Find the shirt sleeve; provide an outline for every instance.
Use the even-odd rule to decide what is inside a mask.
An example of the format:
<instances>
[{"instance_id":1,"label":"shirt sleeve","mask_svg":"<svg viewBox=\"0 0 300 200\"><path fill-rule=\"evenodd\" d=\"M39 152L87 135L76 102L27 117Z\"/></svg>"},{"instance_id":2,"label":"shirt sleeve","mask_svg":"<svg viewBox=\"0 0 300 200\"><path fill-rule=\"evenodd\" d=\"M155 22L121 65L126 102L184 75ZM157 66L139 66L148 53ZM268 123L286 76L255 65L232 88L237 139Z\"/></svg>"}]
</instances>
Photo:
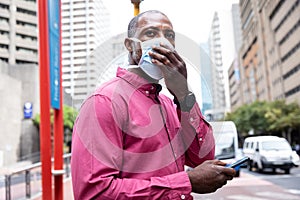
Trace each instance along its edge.
<instances>
[{"instance_id":1,"label":"shirt sleeve","mask_svg":"<svg viewBox=\"0 0 300 200\"><path fill-rule=\"evenodd\" d=\"M79 200L84 199L162 199L162 197L169 199L188 197L191 192L191 185L188 176L186 172L181 172L159 177L152 177L148 179L122 178L122 158L123 152L122 147L123 143L122 138L122 120L117 117L113 110L118 110L118 115L122 115L122 109L118 109L109 98L99 95L91 97L84 103L76 120L73 131L72 148L72 155L71 164L74 198Z\"/></svg>"},{"instance_id":2,"label":"shirt sleeve","mask_svg":"<svg viewBox=\"0 0 300 200\"><path fill-rule=\"evenodd\" d=\"M187 149L185 156L186 157L185 164L191 167L195 167L200 164L206 160L210 160L214 159L215 147L215 142L211 125L205 120L203 116L197 103L196 102L189 112L180 112L180 120L182 128L184 141L193 141L188 143L189 147Z\"/></svg>"}]
</instances>

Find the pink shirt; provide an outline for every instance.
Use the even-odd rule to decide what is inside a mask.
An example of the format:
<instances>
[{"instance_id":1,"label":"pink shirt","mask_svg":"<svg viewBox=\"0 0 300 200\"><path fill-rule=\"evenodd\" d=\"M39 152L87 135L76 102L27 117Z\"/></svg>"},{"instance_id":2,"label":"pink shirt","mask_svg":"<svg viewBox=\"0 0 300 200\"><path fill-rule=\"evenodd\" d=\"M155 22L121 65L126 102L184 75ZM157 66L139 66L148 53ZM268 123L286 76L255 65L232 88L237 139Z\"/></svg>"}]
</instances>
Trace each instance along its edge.
<instances>
[{"instance_id":1,"label":"pink shirt","mask_svg":"<svg viewBox=\"0 0 300 200\"><path fill-rule=\"evenodd\" d=\"M214 158L214 141L210 125L204 120L197 103L193 107L190 112L182 112L180 119L177 114L176 107L172 100L164 95L160 94L161 86L157 84L151 84L139 76L119 67L117 77L98 88L83 104L74 126L72 144L72 156L71 163L74 198L80 200L93 199L191 199L191 185L187 174L184 170L184 165L195 167L205 160Z\"/></svg>"}]
</instances>

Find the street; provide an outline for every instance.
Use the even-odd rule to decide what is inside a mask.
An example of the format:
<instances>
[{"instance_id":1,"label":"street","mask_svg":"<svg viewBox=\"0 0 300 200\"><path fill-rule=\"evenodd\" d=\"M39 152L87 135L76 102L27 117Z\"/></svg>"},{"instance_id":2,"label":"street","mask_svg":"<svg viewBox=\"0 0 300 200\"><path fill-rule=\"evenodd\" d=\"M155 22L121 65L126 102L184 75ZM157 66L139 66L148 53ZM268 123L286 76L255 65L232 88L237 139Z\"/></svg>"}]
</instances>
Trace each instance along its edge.
<instances>
[{"instance_id":1,"label":"street","mask_svg":"<svg viewBox=\"0 0 300 200\"><path fill-rule=\"evenodd\" d=\"M275 173L267 171L263 173L259 173L255 171L249 171L245 168L242 167L240 177L237 177L230 181L222 188L218 190L214 193L208 194L193 194L195 200L283 200L296 200L300 199L300 167L290 169L292 174L284 174L284 172L279 170ZM21 177L13 180L12 191L12 199L25 199L25 187L24 183L20 183ZM40 179L36 177L32 178L31 186L32 188L32 197L36 196L40 191ZM72 196L72 188L70 183L71 179L67 179L65 183L64 193L65 199L69 200L70 196ZM5 200L5 188L3 184L4 180L1 180L0 196L0 200Z\"/></svg>"},{"instance_id":2,"label":"street","mask_svg":"<svg viewBox=\"0 0 300 200\"><path fill-rule=\"evenodd\" d=\"M278 171L276 173L268 172L261 173L255 172L250 172L245 168L241 169L241 173L240 177L235 178L222 188L218 190L214 193L202 195L197 194L193 194L195 200L246 200L283 200L296 200L300 199L300 168L299 167L291 169L291 174L286 175L284 172Z\"/></svg>"}]
</instances>

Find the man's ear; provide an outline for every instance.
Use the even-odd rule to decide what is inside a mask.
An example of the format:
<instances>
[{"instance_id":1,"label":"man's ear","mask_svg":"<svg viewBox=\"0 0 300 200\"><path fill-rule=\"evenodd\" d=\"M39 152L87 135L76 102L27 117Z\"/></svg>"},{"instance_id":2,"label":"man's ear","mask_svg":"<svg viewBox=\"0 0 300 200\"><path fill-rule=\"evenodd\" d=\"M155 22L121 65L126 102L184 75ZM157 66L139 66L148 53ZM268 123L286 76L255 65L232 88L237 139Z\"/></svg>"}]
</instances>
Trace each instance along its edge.
<instances>
[{"instance_id":1,"label":"man's ear","mask_svg":"<svg viewBox=\"0 0 300 200\"><path fill-rule=\"evenodd\" d=\"M130 38L125 38L124 43L125 46L128 51L131 52L133 51L132 40L128 39Z\"/></svg>"}]
</instances>

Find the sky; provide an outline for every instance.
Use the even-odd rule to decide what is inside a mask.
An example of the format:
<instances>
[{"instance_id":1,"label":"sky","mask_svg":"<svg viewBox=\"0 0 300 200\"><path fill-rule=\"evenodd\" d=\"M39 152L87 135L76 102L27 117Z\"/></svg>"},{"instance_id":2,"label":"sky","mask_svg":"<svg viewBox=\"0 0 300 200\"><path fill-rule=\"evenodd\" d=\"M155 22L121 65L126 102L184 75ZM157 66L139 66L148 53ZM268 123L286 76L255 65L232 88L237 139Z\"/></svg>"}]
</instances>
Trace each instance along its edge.
<instances>
[{"instance_id":1,"label":"sky","mask_svg":"<svg viewBox=\"0 0 300 200\"><path fill-rule=\"evenodd\" d=\"M238 3L238 0L143 0L140 4L140 12L153 9L160 10L168 16L172 23L175 31L188 37L198 43L205 42L207 41L213 17L214 11L230 11L232 3ZM110 14L111 21L110 22L112 33L114 35L125 32L127 28L128 23L133 16L133 5L130 0L103 0L104 5L108 10Z\"/></svg>"}]
</instances>

